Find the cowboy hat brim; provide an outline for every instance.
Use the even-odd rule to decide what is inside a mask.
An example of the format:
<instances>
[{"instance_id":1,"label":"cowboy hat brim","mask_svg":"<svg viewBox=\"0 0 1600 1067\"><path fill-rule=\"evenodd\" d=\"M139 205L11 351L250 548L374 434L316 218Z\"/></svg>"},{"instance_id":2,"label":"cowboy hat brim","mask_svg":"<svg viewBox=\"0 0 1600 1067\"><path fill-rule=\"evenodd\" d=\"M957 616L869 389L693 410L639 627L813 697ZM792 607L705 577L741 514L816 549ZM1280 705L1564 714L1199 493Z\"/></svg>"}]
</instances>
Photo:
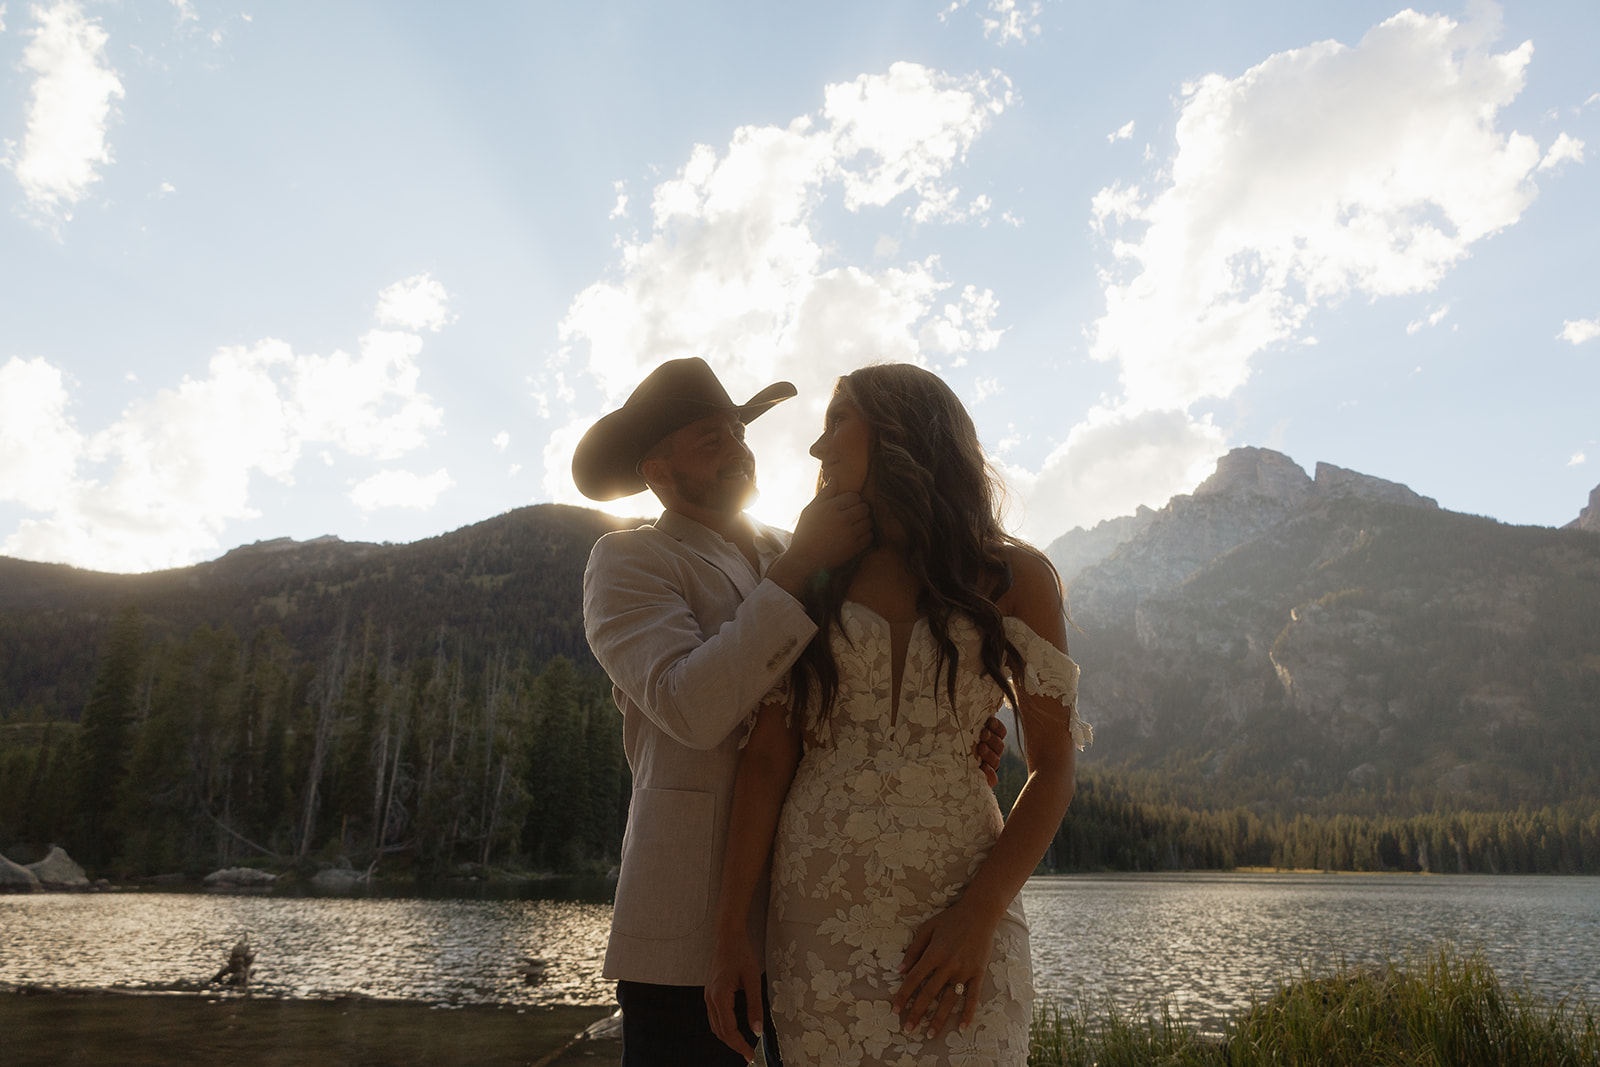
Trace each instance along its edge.
<instances>
[{"instance_id":1,"label":"cowboy hat brim","mask_svg":"<svg viewBox=\"0 0 1600 1067\"><path fill-rule=\"evenodd\" d=\"M798 395L794 384L780 381L764 388L740 406L725 401L726 393L717 384L718 397L706 391L701 395L639 395L646 390L643 385L621 408L601 418L587 431L575 450L572 467L573 480L584 496L597 501L609 501L639 493L648 487L638 468L644 454L664 437L704 417L734 413L742 423L749 423L780 402Z\"/></svg>"}]
</instances>

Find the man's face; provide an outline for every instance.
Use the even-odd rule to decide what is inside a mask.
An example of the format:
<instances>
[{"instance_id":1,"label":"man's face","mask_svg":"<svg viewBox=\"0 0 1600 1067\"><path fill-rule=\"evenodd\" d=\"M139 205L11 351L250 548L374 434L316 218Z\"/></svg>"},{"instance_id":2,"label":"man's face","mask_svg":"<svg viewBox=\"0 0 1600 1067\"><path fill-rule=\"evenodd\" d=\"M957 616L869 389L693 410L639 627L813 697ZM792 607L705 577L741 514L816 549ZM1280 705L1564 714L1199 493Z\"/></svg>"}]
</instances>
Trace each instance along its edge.
<instances>
[{"instance_id":1,"label":"man's face","mask_svg":"<svg viewBox=\"0 0 1600 1067\"><path fill-rule=\"evenodd\" d=\"M745 427L734 414L707 417L681 428L672 435L669 449L662 459L669 483L680 500L693 507L721 515L736 515L756 497L756 480L754 455L744 443Z\"/></svg>"}]
</instances>

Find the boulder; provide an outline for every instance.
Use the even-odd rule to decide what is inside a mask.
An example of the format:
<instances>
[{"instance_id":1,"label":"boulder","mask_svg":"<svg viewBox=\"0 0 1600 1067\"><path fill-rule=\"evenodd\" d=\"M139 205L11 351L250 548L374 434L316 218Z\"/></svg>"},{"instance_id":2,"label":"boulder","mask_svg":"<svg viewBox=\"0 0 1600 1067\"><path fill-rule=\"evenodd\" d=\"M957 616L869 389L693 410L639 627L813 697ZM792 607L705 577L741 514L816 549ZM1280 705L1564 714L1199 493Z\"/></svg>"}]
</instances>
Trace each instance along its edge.
<instances>
[{"instance_id":1,"label":"boulder","mask_svg":"<svg viewBox=\"0 0 1600 1067\"><path fill-rule=\"evenodd\" d=\"M229 889L246 888L269 888L277 881L277 875L253 868L233 867L215 871L204 877L203 884L208 887Z\"/></svg>"},{"instance_id":2,"label":"boulder","mask_svg":"<svg viewBox=\"0 0 1600 1067\"><path fill-rule=\"evenodd\" d=\"M41 889L39 877L27 867L13 862L0 854L0 891L31 891Z\"/></svg>"},{"instance_id":3,"label":"boulder","mask_svg":"<svg viewBox=\"0 0 1600 1067\"><path fill-rule=\"evenodd\" d=\"M311 880L312 887L318 891L329 893L349 893L366 886L369 882L366 873L346 868L329 868L318 872Z\"/></svg>"},{"instance_id":4,"label":"boulder","mask_svg":"<svg viewBox=\"0 0 1600 1067\"><path fill-rule=\"evenodd\" d=\"M87 888L91 884L84 871L60 846L53 845L44 859L28 866L45 888Z\"/></svg>"}]
</instances>

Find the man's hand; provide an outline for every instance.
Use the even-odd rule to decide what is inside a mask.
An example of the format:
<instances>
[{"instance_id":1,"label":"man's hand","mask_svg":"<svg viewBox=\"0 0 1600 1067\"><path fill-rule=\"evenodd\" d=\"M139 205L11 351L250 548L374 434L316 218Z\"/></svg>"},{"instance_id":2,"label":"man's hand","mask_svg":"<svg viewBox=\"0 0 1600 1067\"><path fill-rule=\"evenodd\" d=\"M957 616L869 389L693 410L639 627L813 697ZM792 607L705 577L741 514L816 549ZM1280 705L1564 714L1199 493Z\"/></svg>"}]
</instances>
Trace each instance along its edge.
<instances>
[{"instance_id":1,"label":"man's hand","mask_svg":"<svg viewBox=\"0 0 1600 1067\"><path fill-rule=\"evenodd\" d=\"M788 550L771 565L767 577L797 599L801 599L808 584L819 571L839 567L871 546L872 530L870 509L857 492L843 492L825 487L801 513Z\"/></svg>"},{"instance_id":2,"label":"man's hand","mask_svg":"<svg viewBox=\"0 0 1600 1067\"><path fill-rule=\"evenodd\" d=\"M975 755L990 787L994 788L998 782L998 769L1004 750L1004 740L1007 734L1007 729L1001 719L991 716L983 728L975 747Z\"/></svg>"}]
</instances>

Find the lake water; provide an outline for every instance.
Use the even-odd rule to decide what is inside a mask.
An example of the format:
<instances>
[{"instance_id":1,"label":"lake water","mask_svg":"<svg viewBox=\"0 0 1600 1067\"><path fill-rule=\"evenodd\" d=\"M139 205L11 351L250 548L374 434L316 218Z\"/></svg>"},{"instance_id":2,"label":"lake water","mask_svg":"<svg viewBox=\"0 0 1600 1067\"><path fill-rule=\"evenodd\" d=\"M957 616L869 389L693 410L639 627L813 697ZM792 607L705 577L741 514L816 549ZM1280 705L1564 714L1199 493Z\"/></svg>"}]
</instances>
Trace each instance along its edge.
<instances>
[{"instance_id":1,"label":"lake water","mask_svg":"<svg viewBox=\"0 0 1600 1067\"><path fill-rule=\"evenodd\" d=\"M1576 993L1600 1005L1600 881L1583 877L1207 874L1069 876L1033 879L1024 890L1039 995L1072 1006L1081 998L1135 1009L1167 997L1199 1023L1213 1020L1306 969L1320 972L1341 959L1353 964L1398 959L1447 943L1482 952L1507 984L1553 999ZM164 893L0 895L0 983L153 990L193 988L220 969L237 937L247 932L258 954L252 986L260 994L305 998L355 994L442 1004L611 1003L613 987L599 976L611 906L602 900L577 900L568 887L560 899L480 900L278 897ZM548 961L547 981L529 986L518 969L526 956Z\"/></svg>"}]
</instances>

